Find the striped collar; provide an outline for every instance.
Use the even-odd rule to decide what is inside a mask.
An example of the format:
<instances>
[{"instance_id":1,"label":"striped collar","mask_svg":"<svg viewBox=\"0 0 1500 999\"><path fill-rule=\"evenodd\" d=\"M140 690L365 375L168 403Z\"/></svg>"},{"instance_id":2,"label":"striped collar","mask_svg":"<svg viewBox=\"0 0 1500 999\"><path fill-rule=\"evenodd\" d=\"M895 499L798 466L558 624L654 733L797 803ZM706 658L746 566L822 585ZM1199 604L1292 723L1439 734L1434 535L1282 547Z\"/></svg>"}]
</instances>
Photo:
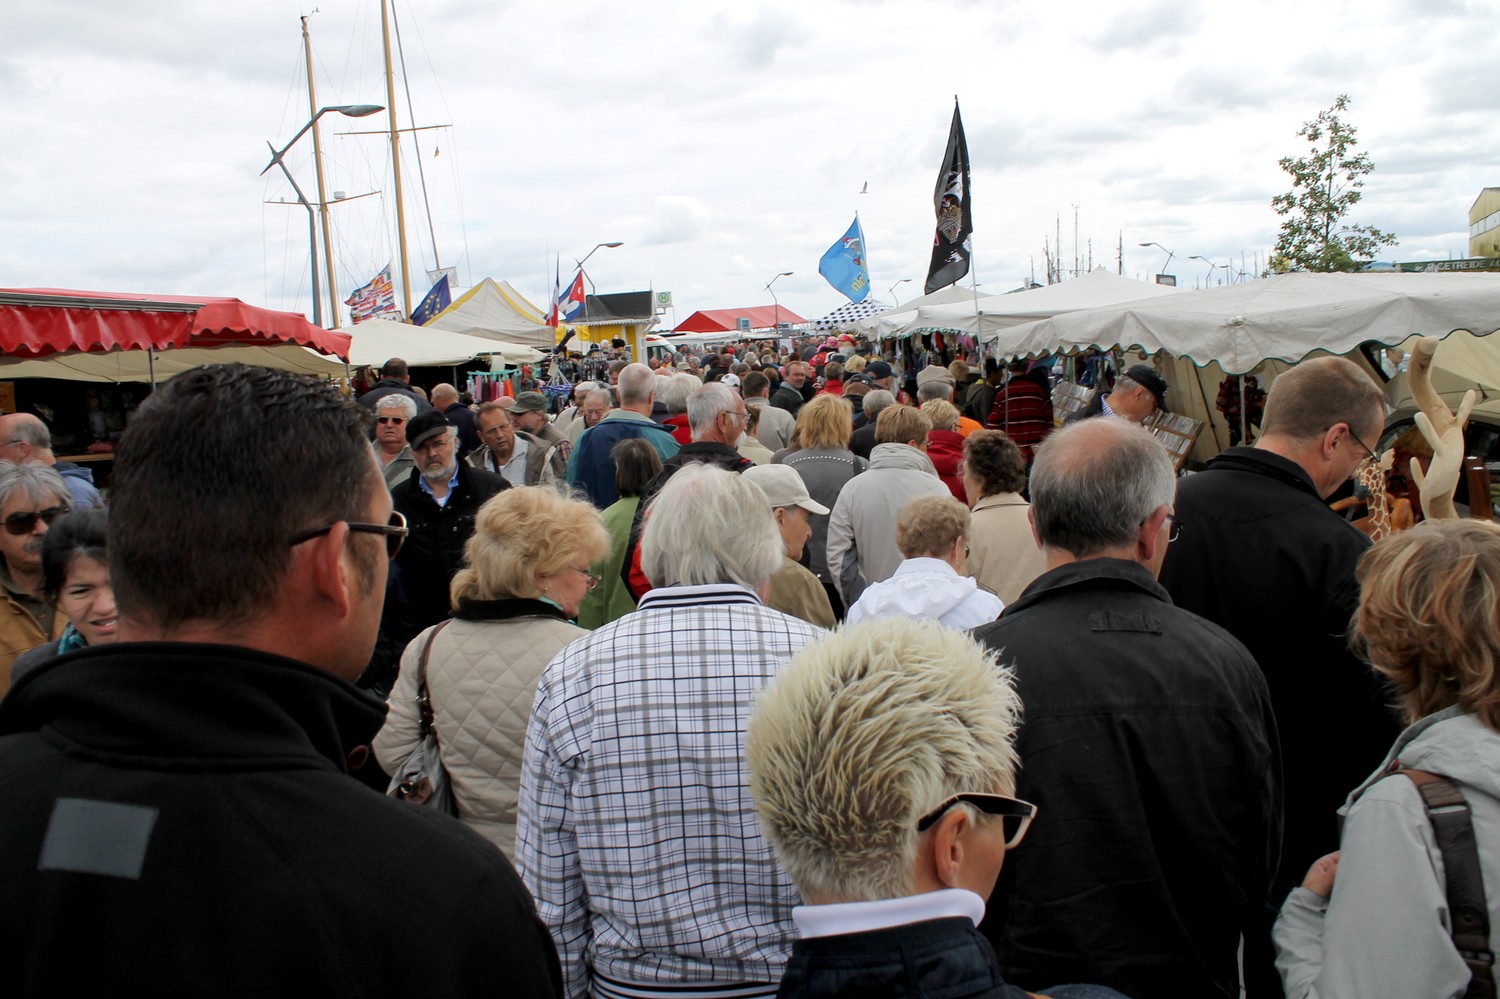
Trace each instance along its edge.
<instances>
[{"instance_id":1,"label":"striped collar","mask_svg":"<svg viewBox=\"0 0 1500 999\"><path fill-rule=\"evenodd\" d=\"M761 600L752 590L737 583L722 582L710 584L661 587L650 590L639 600L638 609L670 609L694 606L714 606L728 604L761 605Z\"/></svg>"}]
</instances>

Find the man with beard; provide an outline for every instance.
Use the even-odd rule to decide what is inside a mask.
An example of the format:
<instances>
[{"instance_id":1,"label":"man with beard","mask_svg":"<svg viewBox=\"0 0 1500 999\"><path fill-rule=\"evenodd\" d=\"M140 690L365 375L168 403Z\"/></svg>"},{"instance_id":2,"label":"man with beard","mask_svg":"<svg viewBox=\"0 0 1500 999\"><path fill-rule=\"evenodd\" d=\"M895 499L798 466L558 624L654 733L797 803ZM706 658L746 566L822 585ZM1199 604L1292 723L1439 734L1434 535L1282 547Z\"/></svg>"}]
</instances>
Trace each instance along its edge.
<instances>
[{"instance_id":1,"label":"man with beard","mask_svg":"<svg viewBox=\"0 0 1500 999\"><path fill-rule=\"evenodd\" d=\"M497 403L490 402L480 405L477 416L478 435L483 444L466 459L471 466L501 475L511 486L548 485L564 478L566 467L561 444L549 445L530 434L517 430L509 413Z\"/></svg>"},{"instance_id":2,"label":"man with beard","mask_svg":"<svg viewBox=\"0 0 1500 999\"><path fill-rule=\"evenodd\" d=\"M0 583L0 695L8 688L12 663L20 653L60 636L67 621L39 596L42 582L41 545L51 523L71 509L68 487L56 470L39 463L16 464L0 461Z\"/></svg>"},{"instance_id":3,"label":"man with beard","mask_svg":"<svg viewBox=\"0 0 1500 999\"><path fill-rule=\"evenodd\" d=\"M406 480L392 489L393 506L407 519L408 537L395 561L401 603L405 604L404 625L399 631L414 634L449 617L449 585L453 576L462 565L464 546L473 532L478 508L487 500L510 485L503 477L460 461L457 455L457 431L442 413L430 410L407 423L407 439L418 464Z\"/></svg>"}]
</instances>

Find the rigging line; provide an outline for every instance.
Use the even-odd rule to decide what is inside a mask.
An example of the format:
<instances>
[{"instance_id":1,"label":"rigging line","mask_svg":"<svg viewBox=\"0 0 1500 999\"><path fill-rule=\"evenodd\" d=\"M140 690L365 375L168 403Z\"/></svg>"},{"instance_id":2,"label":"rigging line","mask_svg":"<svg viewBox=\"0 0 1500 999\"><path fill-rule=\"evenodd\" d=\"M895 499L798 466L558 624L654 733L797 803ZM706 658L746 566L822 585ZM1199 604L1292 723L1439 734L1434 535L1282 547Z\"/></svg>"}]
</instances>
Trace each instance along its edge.
<instances>
[{"instance_id":1,"label":"rigging line","mask_svg":"<svg viewBox=\"0 0 1500 999\"><path fill-rule=\"evenodd\" d=\"M433 252L434 266L438 269L442 267L438 250L421 153L418 133L414 130L411 134L420 184ZM408 106L408 120L415 127L415 117L410 88L409 79L397 9L398 5L392 2L391 13L397 44L397 51L401 65L403 85Z\"/></svg>"}]
</instances>

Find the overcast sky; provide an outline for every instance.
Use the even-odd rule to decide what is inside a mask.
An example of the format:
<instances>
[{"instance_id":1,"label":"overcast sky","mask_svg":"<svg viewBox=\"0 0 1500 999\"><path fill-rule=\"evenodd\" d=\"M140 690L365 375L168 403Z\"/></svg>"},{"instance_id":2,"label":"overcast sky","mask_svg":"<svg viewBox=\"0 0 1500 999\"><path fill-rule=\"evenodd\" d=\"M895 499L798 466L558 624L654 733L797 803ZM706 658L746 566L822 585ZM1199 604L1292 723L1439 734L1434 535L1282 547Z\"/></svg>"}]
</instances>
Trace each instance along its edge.
<instances>
[{"instance_id":1,"label":"overcast sky","mask_svg":"<svg viewBox=\"0 0 1500 999\"><path fill-rule=\"evenodd\" d=\"M957 94L973 161L975 276L986 294L1045 279L1043 249L1061 222L1063 263L1115 267L1117 241L1124 239L1124 274L1147 279L1172 249L1171 271L1189 288L1210 276L1198 254L1239 271L1272 247L1279 222L1268 202L1290 185L1276 161L1308 150L1296 130L1345 92L1361 145L1377 165L1353 218L1399 235L1384 261L1466 256L1468 208L1485 184L1500 185L1500 125L1491 73L1500 60L1500 5L1475 2L1082 2L1045 4L972 0L767 0L754 4L653 0L632 4L575 0L421 0L396 6L415 111L397 94L402 124L446 126L418 133L438 256L468 284L487 276L507 280L544 306L557 253L565 270L600 241L626 244L597 252L587 266L598 291L671 290L679 322L696 309L768 304L771 276L782 305L814 319L846 301L817 274L817 259L860 213L877 299L919 295L935 227L931 196ZM0 286L220 295L311 314L306 214L277 170L264 175L270 140L284 145L309 118L299 19L312 8L289 0L0 0ZM376 193L332 208L340 298L394 257L389 152L380 136L345 134L381 128L384 118L326 116L321 121L329 192ZM311 19L318 104L387 103L379 58L379 0L321 0ZM406 196L416 300L435 252L415 175ZM316 198L310 135L286 157L302 188Z\"/></svg>"}]
</instances>

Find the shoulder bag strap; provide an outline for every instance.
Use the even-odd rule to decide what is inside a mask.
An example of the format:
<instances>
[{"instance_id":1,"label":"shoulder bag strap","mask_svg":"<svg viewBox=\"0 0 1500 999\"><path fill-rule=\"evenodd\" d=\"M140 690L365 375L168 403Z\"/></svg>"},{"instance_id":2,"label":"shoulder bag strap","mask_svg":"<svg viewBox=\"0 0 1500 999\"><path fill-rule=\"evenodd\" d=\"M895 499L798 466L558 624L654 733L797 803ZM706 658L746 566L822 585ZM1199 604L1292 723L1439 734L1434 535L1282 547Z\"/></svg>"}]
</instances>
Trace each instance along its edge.
<instances>
[{"instance_id":1,"label":"shoulder bag strap","mask_svg":"<svg viewBox=\"0 0 1500 999\"><path fill-rule=\"evenodd\" d=\"M1490 947L1490 928L1489 913L1470 807L1454 782L1446 777L1425 771L1401 769L1395 772L1411 780L1422 796L1444 863L1447 899L1452 923L1451 935L1455 945L1471 971L1471 981L1464 995L1478 999L1496 999L1495 956Z\"/></svg>"},{"instance_id":2,"label":"shoulder bag strap","mask_svg":"<svg viewBox=\"0 0 1500 999\"><path fill-rule=\"evenodd\" d=\"M448 622L445 621L429 631L423 645L419 659L418 674L418 695L417 702L419 709L420 724L419 737L425 739L429 734L436 738L436 733L427 676L427 668L432 644L438 632L445 628Z\"/></svg>"}]
</instances>

